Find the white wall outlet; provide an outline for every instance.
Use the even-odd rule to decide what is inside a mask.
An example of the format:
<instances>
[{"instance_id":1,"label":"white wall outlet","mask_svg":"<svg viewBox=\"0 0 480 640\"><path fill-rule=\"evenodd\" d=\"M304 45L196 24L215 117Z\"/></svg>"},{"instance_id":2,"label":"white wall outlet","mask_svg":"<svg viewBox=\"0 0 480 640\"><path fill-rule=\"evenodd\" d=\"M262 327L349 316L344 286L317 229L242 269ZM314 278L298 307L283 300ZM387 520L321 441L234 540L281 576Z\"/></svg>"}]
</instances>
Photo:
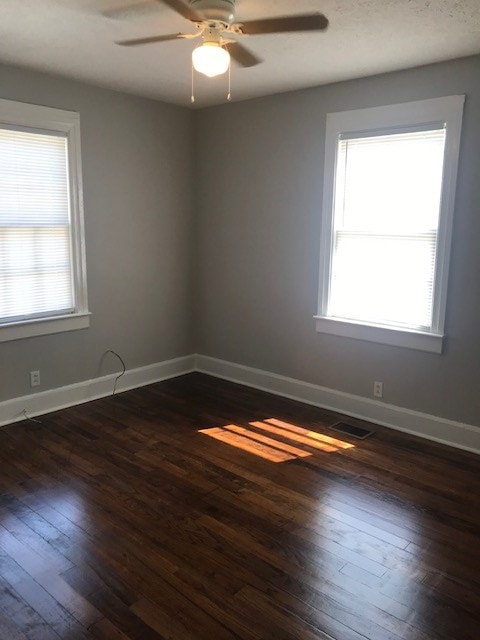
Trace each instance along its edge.
<instances>
[{"instance_id":1,"label":"white wall outlet","mask_svg":"<svg viewBox=\"0 0 480 640\"><path fill-rule=\"evenodd\" d=\"M375 381L374 384L373 393L374 397L381 398L383 398L383 382L377 381Z\"/></svg>"},{"instance_id":2,"label":"white wall outlet","mask_svg":"<svg viewBox=\"0 0 480 640\"><path fill-rule=\"evenodd\" d=\"M41 382L40 381L40 371L31 371L30 374L30 383L31 387L33 387L40 386Z\"/></svg>"}]
</instances>

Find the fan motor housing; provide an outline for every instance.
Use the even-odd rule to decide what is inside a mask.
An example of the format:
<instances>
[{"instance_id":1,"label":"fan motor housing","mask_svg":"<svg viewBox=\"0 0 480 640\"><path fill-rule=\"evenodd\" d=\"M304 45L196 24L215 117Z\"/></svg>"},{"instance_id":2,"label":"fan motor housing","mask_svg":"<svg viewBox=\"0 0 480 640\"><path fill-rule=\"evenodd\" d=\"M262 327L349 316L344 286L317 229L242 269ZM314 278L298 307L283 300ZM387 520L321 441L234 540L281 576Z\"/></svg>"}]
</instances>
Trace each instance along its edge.
<instances>
[{"instance_id":1,"label":"fan motor housing","mask_svg":"<svg viewBox=\"0 0 480 640\"><path fill-rule=\"evenodd\" d=\"M235 17L235 0L190 0L191 7L204 19L207 20L222 22L226 24L231 24Z\"/></svg>"}]
</instances>

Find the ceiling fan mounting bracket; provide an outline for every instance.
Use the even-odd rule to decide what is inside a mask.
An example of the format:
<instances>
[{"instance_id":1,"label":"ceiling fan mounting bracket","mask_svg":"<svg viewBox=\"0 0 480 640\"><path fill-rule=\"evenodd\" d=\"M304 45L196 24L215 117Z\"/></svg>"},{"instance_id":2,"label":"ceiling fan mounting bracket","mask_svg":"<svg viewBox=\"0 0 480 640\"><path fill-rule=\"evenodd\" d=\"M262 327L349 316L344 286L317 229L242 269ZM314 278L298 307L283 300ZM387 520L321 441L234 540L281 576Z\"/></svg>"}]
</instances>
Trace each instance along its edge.
<instances>
[{"instance_id":1,"label":"ceiling fan mounting bracket","mask_svg":"<svg viewBox=\"0 0 480 640\"><path fill-rule=\"evenodd\" d=\"M242 28L242 24L241 23L237 23L235 24L229 25L227 29L226 30L230 33L238 35L245 35Z\"/></svg>"},{"instance_id":2,"label":"ceiling fan mounting bracket","mask_svg":"<svg viewBox=\"0 0 480 640\"><path fill-rule=\"evenodd\" d=\"M221 42L223 39L221 35L227 31L228 27L225 23L217 21L205 21L197 26L202 30L202 35L205 42Z\"/></svg>"}]
</instances>

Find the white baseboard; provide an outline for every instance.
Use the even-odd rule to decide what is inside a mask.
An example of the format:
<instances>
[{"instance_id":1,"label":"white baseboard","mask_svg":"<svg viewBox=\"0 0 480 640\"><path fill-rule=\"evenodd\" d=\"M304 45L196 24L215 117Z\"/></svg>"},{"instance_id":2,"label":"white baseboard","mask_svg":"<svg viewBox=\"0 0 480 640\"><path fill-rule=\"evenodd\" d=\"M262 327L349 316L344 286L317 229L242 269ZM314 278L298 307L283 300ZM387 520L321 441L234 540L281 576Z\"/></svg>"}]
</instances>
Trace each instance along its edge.
<instances>
[{"instance_id":1,"label":"white baseboard","mask_svg":"<svg viewBox=\"0 0 480 640\"><path fill-rule=\"evenodd\" d=\"M33 417L107 396L112 394L114 382L118 374L113 374L55 389L15 398L0 403L0 426L26 419L22 412L26 411L29 417ZM144 386L167 379L183 375L194 371L195 359L193 355L187 356L127 371L118 381L117 392L123 391Z\"/></svg>"},{"instance_id":2,"label":"white baseboard","mask_svg":"<svg viewBox=\"0 0 480 640\"><path fill-rule=\"evenodd\" d=\"M454 421L308 383L265 371L201 355L190 355L127 371L118 381L117 392L125 391L196 371L347 415L458 448L480 454L480 427ZM25 419L24 409L30 418L111 395L116 374L106 376L51 390L11 399L0 403L0 426Z\"/></svg>"},{"instance_id":3,"label":"white baseboard","mask_svg":"<svg viewBox=\"0 0 480 640\"><path fill-rule=\"evenodd\" d=\"M285 397L361 419L437 442L480 454L480 427L454 421L327 388L253 368L201 355L195 357L196 370L210 375Z\"/></svg>"}]
</instances>

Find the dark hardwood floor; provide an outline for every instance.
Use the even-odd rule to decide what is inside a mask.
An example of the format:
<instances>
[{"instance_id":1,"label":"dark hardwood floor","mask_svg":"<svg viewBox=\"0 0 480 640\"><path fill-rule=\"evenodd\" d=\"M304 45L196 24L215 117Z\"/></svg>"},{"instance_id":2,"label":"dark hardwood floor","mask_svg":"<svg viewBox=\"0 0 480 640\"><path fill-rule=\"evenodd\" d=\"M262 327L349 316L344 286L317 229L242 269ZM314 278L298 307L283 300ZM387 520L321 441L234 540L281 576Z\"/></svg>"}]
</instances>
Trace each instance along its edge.
<instances>
[{"instance_id":1,"label":"dark hardwood floor","mask_svg":"<svg viewBox=\"0 0 480 640\"><path fill-rule=\"evenodd\" d=\"M352 440L328 428L340 419L335 414L198 374L194 374L41 417L41 424L25 421L0 430L0 640L128 640L244 640L311 640L332 637L338 640L480 640L480 458L383 428L367 441Z\"/></svg>"}]
</instances>

